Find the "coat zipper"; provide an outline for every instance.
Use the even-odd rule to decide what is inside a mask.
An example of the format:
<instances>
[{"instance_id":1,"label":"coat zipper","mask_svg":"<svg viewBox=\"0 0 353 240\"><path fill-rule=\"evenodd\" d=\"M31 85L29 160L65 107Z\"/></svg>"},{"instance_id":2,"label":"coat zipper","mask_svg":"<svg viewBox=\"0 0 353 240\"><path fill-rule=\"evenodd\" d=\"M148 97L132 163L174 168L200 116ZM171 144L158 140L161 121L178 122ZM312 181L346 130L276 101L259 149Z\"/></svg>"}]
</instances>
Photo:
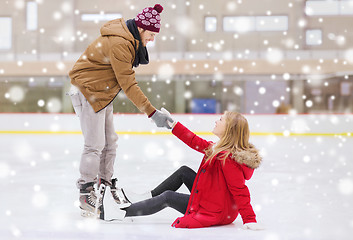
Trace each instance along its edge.
<instances>
[{"instance_id":1,"label":"coat zipper","mask_svg":"<svg viewBox=\"0 0 353 240\"><path fill-rule=\"evenodd\" d=\"M195 187L194 192L194 193L190 202L190 207L186 215L188 215L191 209L192 204L194 196L196 193L195 192L196 192L199 179L199 178L201 174L202 173L200 172L199 172L196 183ZM201 171L202 171L203 168L201 166Z\"/></svg>"}]
</instances>

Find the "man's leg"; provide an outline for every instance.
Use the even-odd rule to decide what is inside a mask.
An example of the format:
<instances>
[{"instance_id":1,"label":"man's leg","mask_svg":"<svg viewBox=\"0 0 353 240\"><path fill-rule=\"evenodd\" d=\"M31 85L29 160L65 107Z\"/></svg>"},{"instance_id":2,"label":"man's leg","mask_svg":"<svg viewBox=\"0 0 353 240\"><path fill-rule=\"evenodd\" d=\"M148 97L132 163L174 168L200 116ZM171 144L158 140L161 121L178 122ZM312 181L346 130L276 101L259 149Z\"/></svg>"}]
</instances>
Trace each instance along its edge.
<instances>
[{"instance_id":1,"label":"man's leg","mask_svg":"<svg viewBox=\"0 0 353 240\"><path fill-rule=\"evenodd\" d=\"M126 198L124 194L121 189L117 185L117 178L112 179L114 172L114 165L116 157L116 153L118 136L115 130L114 126L113 107L113 103L111 103L104 109L106 110L105 117L105 143L106 143L101 155L100 160L99 172L98 176L101 181L106 185L110 186L111 192L116 203L121 207L126 207L132 205Z\"/></svg>"},{"instance_id":2,"label":"man's leg","mask_svg":"<svg viewBox=\"0 0 353 240\"><path fill-rule=\"evenodd\" d=\"M111 185L111 181L114 171L114 165L116 157L116 153L118 136L116 132L114 127L113 110L113 105L111 102L105 109L105 124L104 122L105 130L105 144L104 148L100 157L100 161L99 172L98 177L103 179L110 183Z\"/></svg>"},{"instance_id":3,"label":"man's leg","mask_svg":"<svg viewBox=\"0 0 353 240\"><path fill-rule=\"evenodd\" d=\"M84 140L84 149L82 154L81 159L79 170L81 175L77 182L79 187L86 183L96 181L97 176L99 171L101 153L105 145L105 109L104 109L97 113L95 113L92 107L81 93L79 93L81 99L82 105L82 111L80 116L80 120L81 128L83 134Z\"/></svg>"},{"instance_id":4,"label":"man's leg","mask_svg":"<svg viewBox=\"0 0 353 240\"><path fill-rule=\"evenodd\" d=\"M99 169L101 153L105 144L105 133L104 129L105 115L105 109L96 114L92 107L81 93L79 93L80 100L82 104L82 112L79 114L81 127L84 139L84 149L81 158L79 172L80 170L80 177L77 182L77 186L80 190L80 195L79 199L80 203L80 208L82 209L81 216L96 217L100 214L99 206L97 202L101 203L101 196L96 194L94 184L97 179Z\"/></svg>"}]
</instances>

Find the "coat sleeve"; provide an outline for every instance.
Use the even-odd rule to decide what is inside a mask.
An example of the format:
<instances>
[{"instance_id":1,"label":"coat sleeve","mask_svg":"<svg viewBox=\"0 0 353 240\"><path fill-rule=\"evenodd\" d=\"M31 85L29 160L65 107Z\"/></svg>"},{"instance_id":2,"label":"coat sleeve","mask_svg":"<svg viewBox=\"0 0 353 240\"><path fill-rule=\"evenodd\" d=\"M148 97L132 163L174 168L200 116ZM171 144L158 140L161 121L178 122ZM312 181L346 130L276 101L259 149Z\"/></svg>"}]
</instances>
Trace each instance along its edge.
<instances>
[{"instance_id":1,"label":"coat sleeve","mask_svg":"<svg viewBox=\"0 0 353 240\"><path fill-rule=\"evenodd\" d=\"M250 193L245 183L245 179L240 165L233 160L227 159L225 164L221 163L222 165L222 170L227 183L227 186L232 195L238 210L242 218L244 224L252 222L256 222L256 216L251 205L250 200Z\"/></svg>"},{"instance_id":2,"label":"coat sleeve","mask_svg":"<svg viewBox=\"0 0 353 240\"><path fill-rule=\"evenodd\" d=\"M139 87L135 78L135 72L132 68L132 60L134 56L130 51L129 47L125 44L120 43L113 46L111 50L110 57L110 61L115 74L117 80L122 89L131 102L141 111L149 115L156 110L142 91Z\"/></svg>"},{"instance_id":3,"label":"coat sleeve","mask_svg":"<svg viewBox=\"0 0 353 240\"><path fill-rule=\"evenodd\" d=\"M190 130L180 123L178 122L175 126L172 131L173 134L190 147L195 150L200 152L204 154L205 153L205 149L212 143L199 137L194 133L190 131Z\"/></svg>"}]
</instances>

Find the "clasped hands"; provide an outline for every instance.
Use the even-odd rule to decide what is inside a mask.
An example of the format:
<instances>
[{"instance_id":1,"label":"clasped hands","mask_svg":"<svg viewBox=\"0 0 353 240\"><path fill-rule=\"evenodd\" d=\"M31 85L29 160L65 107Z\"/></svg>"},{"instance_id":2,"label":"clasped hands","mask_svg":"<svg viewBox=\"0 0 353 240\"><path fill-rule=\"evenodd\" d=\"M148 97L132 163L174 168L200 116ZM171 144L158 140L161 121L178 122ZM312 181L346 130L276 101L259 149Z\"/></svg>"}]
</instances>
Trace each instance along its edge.
<instances>
[{"instance_id":1,"label":"clasped hands","mask_svg":"<svg viewBox=\"0 0 353 240\"><path fill-rule=\"evenodd\" d=\"M161 110L156 110L156 111L151 117L152 121L153 120L157 127L165 127L168 129L172 129L172 124L173 126L174 121L171 117L171 115L165 108L161 108Z\"/></svg>"}]
</instances>

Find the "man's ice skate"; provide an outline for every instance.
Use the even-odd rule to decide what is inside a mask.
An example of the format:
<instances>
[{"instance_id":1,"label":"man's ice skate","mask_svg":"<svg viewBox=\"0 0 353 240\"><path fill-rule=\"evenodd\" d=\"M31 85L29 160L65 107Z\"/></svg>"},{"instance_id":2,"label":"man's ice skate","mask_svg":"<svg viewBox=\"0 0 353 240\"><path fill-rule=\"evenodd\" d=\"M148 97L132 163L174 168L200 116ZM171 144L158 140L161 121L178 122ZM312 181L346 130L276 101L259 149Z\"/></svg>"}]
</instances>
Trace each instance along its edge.
<instances>
[{"instance_id":1,"label":"man's ice skate","mask_svg":"<svg viewBox=\"0 0 353 240\"><path fill-rule=\"evenodd\" d=\"M93 217L91 218L97 217L95 213L96 211L96 205L97 197L95 192L94 183L92 182L88 182L90 183L83 184L81 189L80 190L79 203L80 201L81 216L86 217Z\"/></svg>"},{"instance_id":2,"label":"man's ice skate","mask_svg":"<svg viewBox=\"0 0 353 240\"><path fill-rule=\"evenodd\" d=\"M98 190L96 192L95 189L94 184L95 183L92 182L84 184L80 190L80 195L79 200L80 202L81 216L86 217L95 218L99 218L101 211L102 200L104 192L105 186L104 184L101 184Z\"/></svg>"},{"instance_id":3,"label":"man's ice skate","mask_svg":"<svg viewBox=\"0 0 353 240\"><path fill-rule=\"evenodd\" d=\"M127 211L122 210L118 207L114 198L111 191L111 187L109 186L107 186L105 191L104 192L100 215L100 219L107 221L119 220L121 221L125 218L126 212Z\"/></svg>"},{"instance_id":4,"label":"man's ice skate","mask_svg":"<svg viewBox=\"0 0 353 240\"><path fill-rule=\"evenodd\" d=\"M117 187L117 180L115 177L113 180L112 178L111 192L113 197L115 201L118 205L119 208L125 208L130 206L131 204L126 197L125 194L122 189Z\"/></svg>"}]
</instances>

